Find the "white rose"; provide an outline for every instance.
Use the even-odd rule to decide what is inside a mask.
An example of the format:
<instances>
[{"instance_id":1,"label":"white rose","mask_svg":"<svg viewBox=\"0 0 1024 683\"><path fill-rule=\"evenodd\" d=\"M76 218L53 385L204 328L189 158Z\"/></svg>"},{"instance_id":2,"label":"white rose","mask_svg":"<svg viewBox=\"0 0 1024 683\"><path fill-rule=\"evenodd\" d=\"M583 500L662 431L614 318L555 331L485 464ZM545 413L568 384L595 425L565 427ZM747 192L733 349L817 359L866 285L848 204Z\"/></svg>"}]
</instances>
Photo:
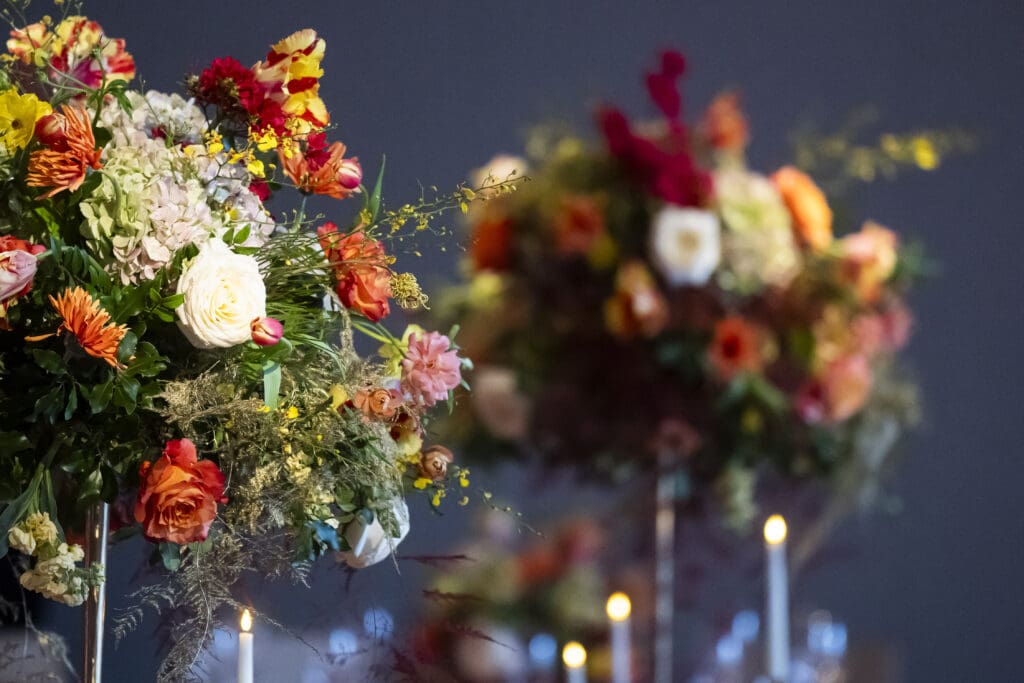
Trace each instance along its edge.
<instances>
[{"instance_id":1,"label":"white rose","mask_svg":"<svg viewBox=\"0 0 1024 683\"><path fill-rule=\"evenodd\" d=\"M704 285L719 264L721 254L719 221L713 213L696 209L667 206L654 217L650 246L652 260L667 282L672 286L691 285Z\"/></svg>"},{"instance_id":2,"label":"white rose","mask_svg":"<svg viewBox=\"0 0 1024 683\"><path fill-rule=\"evenodd\" d=\"M405 538L410 528L409 510L404 499L396 496L392 503L392 511L399 525L399 537L390 538L376 515L368 526L360 514L344 529L344 535L352 550L340 553L341 557L351 567L361 569L380 562L387 558Z\"/></svg>"},{"instance_id":3,"label":"white rose","mask_svg":"<svg viewBox=\"0 0 1024 683\"><path fill-rule=\"evenodd\" d=\"M190 263L178 283L177 292L184 295L184 302L177 310L179 328L196 348L226 348L243 343L251 338L251 322L266 315L266 289L256 261L252 256L235 254L221 240L212 240L201 248L199 255Z\"/></svg>"}]
</instances>

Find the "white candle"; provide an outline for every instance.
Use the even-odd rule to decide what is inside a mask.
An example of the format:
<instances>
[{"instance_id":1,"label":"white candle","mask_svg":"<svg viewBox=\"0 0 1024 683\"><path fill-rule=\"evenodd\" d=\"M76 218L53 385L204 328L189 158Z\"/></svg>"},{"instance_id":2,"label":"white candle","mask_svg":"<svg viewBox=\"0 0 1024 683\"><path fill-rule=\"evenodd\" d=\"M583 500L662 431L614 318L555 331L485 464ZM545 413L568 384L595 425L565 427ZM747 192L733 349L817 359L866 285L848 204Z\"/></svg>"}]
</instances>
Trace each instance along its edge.
<instances>
[{"instance_id":1,"label":"white candle","mask_svg":"<svg viewBox=\"0 0 1024 683\"><path fill-rule=\"evenodd\" d=\"M612 670L611 683L631 683L631 632L630 625L631 603L627 595L618 591L610 596L606 605L606 612L610 621L610 633L612 664Z\"/></svg>"},{"instance_id":2,"label":"white candle","mask_svg":"<svg viewBox=\"0 0 1024 683\"><path fill-rule=\"evenodd\" d=\"M766 599L767 625L767 650L768 674L773 682L785 682L789 675L790 649L788 579L786 556L786 545L787 527L782 515L773 515L765 522L764 535L766 543L766 566L767 594Z\"/></svg>"},{"instance_id":3,"label":"white candle","mask_svg":"<svg viewBox=\"0 0 1024 683\"><path fill-rule=\"evenodd\" d=\"M253 683L253 674L254 670L253 661L253 646L252 619L249 610L245 609L241 617L240 624L237 672L237 683Z\"/></svg>"},{"instance_id":4,"label":"white candle","mask_svg":"<svg viewBox=\"0 0 1024 683\"><path fill-rule=\"evenodd\" d=\"M562 657L565 668L566 679L566 683L586 683L587 680L585 666L587 655L585 648L579 642L570 642L563 647Z\"/></svg>"}]
</instances>

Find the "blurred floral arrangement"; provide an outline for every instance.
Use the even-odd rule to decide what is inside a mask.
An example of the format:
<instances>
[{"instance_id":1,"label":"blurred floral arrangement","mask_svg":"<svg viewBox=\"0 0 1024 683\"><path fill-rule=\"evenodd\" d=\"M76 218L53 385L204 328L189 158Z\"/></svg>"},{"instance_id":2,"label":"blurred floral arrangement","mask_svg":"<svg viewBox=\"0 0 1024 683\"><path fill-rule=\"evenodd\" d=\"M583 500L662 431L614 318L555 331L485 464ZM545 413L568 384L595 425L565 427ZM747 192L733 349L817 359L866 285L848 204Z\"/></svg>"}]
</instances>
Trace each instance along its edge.
<instances>
[{"instance_id":1,"label":"blurred floral arrangement","mask_svg":"<svg viewBox=\"0 0 1024 683\"><path fill-rule=\"evenodd\" d=\"M428 679L434 670L448 672L456 680L479 681L518 680L526 676L531 665L529 653L549 641L553 668L556 644L589 634L602 636L606 626L603 603L608 589L598 561L607 539L601 525L587 517L560 522L547 536L531 536L524 542L515 542L512 518L494 511L484 518L485 533L448 561L425 591L428 600L426 612L412 640L411 650L399 663L399 672ZM537 635L540 639L531 647L527 643Z\"/></svg>"},{"instance_id":2,"label":"blurred floral arrangement","mask_svg":"<svg viewBox=\"0 0 1024 683\"><path fill-rule=\"evenodd\" d=\"M185 677L213 630L219 608L239 607L229 588L246 570L303 580L310 562L330 553L358 569L385 559L410 530L406 496L415 494L436 508L450 489L462 495L470 482L444 446L424 446L425 427L436 404L451 401L466 363L450 335L413 328L396 337L381 324L392 304L418 309L428 300L411 273L399 271L385 244L429 227L434 217L469 200L469 187L388 211L381 201L383 166L372 188L364 186L362 164L331 136L330 115L318 92L326 41L309 28L287 36L251 67L225 56L188 80L187 96L131 90L136 65L123 40L109 37L73 3L58 3L66 15L29 23L26 2L7 2L0 15L12 27L0 73L0 413L0 555L16 549L24 558L21 586L72 606L103 578L101 565L81 566L82 554L61 525L100 500L113 503L121 535L141 529L168 571L162 580L138 592L139 607L116 620L118 635L138 624L145 609L175 610L170 649L159 673L162 681ZM344 228L305 211L312 194L358 203ZM357 331L382 344L380 358L359 356L352 341ZM266 206L287 194L302 199L298 208L270 211Z\"/></svg>"},{"instance_id":3,"label":"blurred floral arrangement","mask_svg":"<svg viewBox=\"0 0 1024 683\"><path fill-rule=\"evenodd\" d=\"M470 241L465 262L466 282L445 292L440 315L463 323L462 344L477 362L471 408L454 419L450 437L471 444L467 451L484 454L535 452L548 465L576 465L581 474L622 481L654 467L662 455L683 466L691 492L714 492L732 526L744 527L755 517L754 492L759 476L770 471L787 481L832 478L860 485L878 473L900 435L918 419L918 392L898 363L913 326L906 293L925 266L919 249L873 219L858 225L833 218L838 197L828 197L810 175L792 165L764 175L746 165L749 127L736 92L719 94L693 125L684 120L679 82L686 66L680 53L666 51L645 82L660 119L633 123L619 108L603 107L596 116L602 140L596 144L557 129L540 128L528 144L531 160L500 156L477 174L492 181L527 176L528 182L488 194L468 212ZM900 167L935 168L943 154L963 146L962 137L925 132L906 136L884 135L880 147L854 146L838 137L820 148L803 139L801 158L809 164L834 169L851 150L858 152L860 177L890 174Z\"/></svg>"}]
</instances>

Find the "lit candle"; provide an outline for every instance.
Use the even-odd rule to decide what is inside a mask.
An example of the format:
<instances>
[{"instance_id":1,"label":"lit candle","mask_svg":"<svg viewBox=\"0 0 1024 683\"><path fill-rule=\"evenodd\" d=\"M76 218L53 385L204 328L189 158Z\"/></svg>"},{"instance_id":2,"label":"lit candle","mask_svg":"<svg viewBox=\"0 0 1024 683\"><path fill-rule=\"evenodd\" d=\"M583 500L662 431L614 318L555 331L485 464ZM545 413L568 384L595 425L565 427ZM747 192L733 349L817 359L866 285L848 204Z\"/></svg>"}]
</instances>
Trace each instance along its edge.
<instances>
[{"instance_id":1,"label":"lit candle","mask_svg":"<svg viewBox=\"0 0 1024 683\"><path fill-rule=\"evenodd\" d=\"M767 613L767 651L768 673L772 681L783 682L788 679L790 655L788 600L788 577L786 557L786 544L787 528L785 520L779 515L773 515L765 522L764 535L766 543L767 583L766 609Z\"/></svg>"},{"instance_id":2,"label":"lit candle","mask_svg":"<svg viewBox=\"0 0 1024 683\"><path fill-rule=\"evenodd\" d=\"M237 683L253 683L253 645L252 620L249 609L245 609L242 614L240 621L239 643L237 673Z\"/></svg>"},{"instance_id":3,"label":"lit candle","mask_svg":"<svg viewBox=\"0 0 1024 683\"><path fill-rule=\"evenodd\" d=\"M609 597L606 606L606 612L610 622L610 631L612 662L612 683L631 683L631 640L630 625L631 603L627 595L617 591Z\"/></svg>"},{"instance_id":4,"label":"lit candle","mask_svg":"<svg viewBox=\"0 0 1024 683\"><path fill-rule=\"evenodd\" d=\"M566 679L566 683L586 683L587 678L586 675L585 666L587 655L585 648L579 642L570 642L563 647L562 657L565 668Z\"/></svg>"}]
</instances>

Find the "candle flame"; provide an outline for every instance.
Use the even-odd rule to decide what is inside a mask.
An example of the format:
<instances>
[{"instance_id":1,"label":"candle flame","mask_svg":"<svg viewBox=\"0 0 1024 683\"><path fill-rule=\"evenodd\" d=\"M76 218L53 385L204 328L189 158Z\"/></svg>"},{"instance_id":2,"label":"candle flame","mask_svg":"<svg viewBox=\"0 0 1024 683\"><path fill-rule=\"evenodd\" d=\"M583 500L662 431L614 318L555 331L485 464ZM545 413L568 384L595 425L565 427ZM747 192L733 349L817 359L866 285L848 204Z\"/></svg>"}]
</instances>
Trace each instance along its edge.
<instances>
[{"instance_id":1,"label":"candle flame","mask_svg":"<svg viewBox=\"0 0 1024 683\"><path fill-rule=\"evenodd\" d=\"M562 656L563 662L565 666L571 669L578 669L583 667L587 658L587 654L585 648L579 643L574 641L565 645L563 649Z\"/></svg>"},{"instance_id":2,"label":"candle flame","mask_svg":"<svg viewBox=\"0 0 1024 683\"><path fill-rule=\"evenodd\" d=\"M764 524L764 535L765 539L769 544L774 545L782 543L787 538L787 526L784 518L780 515L771 515Z\"/></svg>"},{"instance_id":3,"label":"candle flame","mask_svg":"<svg viewBox=\"0 0 1024 683\"><path fill-rule=\"evenodd\" d=\"M249 609L245 609L242 614L240 620L240 627L243 632L247 632L251 631L252 627L252 618Z\"/></svg>"},{"instance_id":4,"label":"candle flame","mask_svg":"<svg viewBox=\"0 0 1024 683\"><path fill-rule=\"evenodd\" d=\"M628 596L621 592L616 592L609 597L606 606L606 612L609 618L613 621L619 622L627 620L631 613L631 602Z\"/></svg>"}]
</instances>

